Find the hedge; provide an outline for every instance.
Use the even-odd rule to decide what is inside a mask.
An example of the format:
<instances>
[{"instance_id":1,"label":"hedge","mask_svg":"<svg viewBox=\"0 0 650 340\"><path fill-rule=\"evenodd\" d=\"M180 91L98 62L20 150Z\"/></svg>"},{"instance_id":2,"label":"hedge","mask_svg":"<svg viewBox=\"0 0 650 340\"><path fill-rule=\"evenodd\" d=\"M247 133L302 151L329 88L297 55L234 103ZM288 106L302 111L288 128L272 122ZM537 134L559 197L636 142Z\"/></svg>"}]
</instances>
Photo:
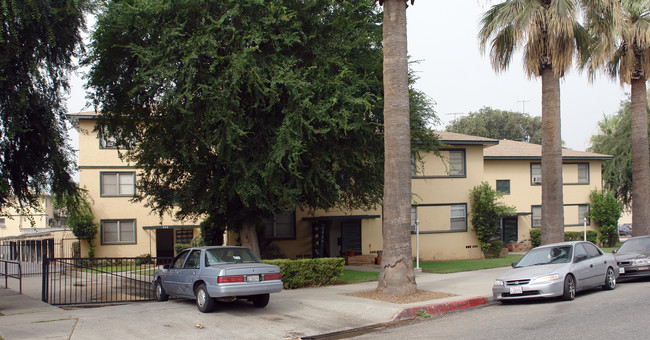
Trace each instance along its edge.
<instances>
[{"instance_id":1,"label":"hedge","mask_svg":"<svg viewBox=\"0 0 650 340\"><path fill-rule=\"evenodd\" d=\"M343 270L345 263L344 258L317 258L315 259L305 259L293 260L285 259L263 260L264 263L276 265L280 267L285 290L304 287L330 285L343 274Z\"/></svg>"},{"instance_id":2,"label":"hedge","mask_svg":"<svg viewBox=\"0 0 650 340\"><path fill-rule=\"evenodd\" d=\"M530 230L530 234L531 244L534 247L541 245L541 229L537 228ZM584 232L565 232L565 241L569 241L584 240ZM597 244L598 232L591 230L587 232L587 241Z\"/></svg>"}]
</instances>

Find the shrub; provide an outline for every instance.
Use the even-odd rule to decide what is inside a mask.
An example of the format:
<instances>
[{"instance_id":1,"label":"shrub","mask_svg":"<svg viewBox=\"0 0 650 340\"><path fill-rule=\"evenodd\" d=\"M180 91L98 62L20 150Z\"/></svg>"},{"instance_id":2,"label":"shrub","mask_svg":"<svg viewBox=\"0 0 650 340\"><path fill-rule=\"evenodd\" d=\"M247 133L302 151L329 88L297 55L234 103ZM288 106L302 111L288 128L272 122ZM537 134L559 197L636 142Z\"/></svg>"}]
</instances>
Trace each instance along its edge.
<instances>
[{"instance_id":1,"label":"shrub","mask_svg":"<svg viewBox=\"0 0 650 340\"><path fill-rule=\"evenodd\" d=\"M204 246L205 244L202 237L201 236L193 238L189 244L184 244L178 243L174 245L174 249L176 254L177 254L186 249L196 247Z\"/></svg>"},{"instance_id":2,"label":"shrub","mask_svg":"<svg viewBox=\"0 0 650 340\"><path fill-rule=\"evenodd\" d=\"M537 247L541 245L541 229L537 228L530 230L530 234L531 246L533 247Z\"/></svg>"},{"instance_id":3,"label":"shrub","mask_svg":"<svg viewBox=\"0 0 650 340\"><path fill-rule=\"evenodd\" d=\"M618 240L617 224L623 210L623 205L615 196L613 192L606 189L597 190L595 189L590 194L591 205L590 206L589 218L594 222L599 225L600 234L600 244L606 246L611 247L615 245Z\"/></svg>"},{"instance_id":4,"label":"shrub","mask_svg":"<svg viewBox=\"0 0 650 340\"><path fill-rule=\"evenodd\" d=\"M480 186L475 186L470 193L471 215L471 222L484 255L491 257L499 257L503 246L501 239L500 219L504 216L512 215L515 209L497 201L502 195L491 187L487 182L482 182Z\"/></svg>"},{"instance_id":5,"label":"shrub","mask_svg":"<svg viewBox=\"0 0 650 340\"><path fill-rule=\"evenodd\" d=\"M584 232L565 232L565 241L574 241L583 240L584 238ZM591 242L595 244L597 243L598 236L598 232L592 230L588 230L590 231L587 231L587 241Z\"/></svg>"},{"instance_id":6,"label":"shrub","mask_svg":"<svg viewBox=\"0 0 650 340\"><path fill-rule=\"evenodd\" d=\"M145 254L139 255L135 261L136 266L138 266L146 264L151 264L153 263L152 259L151 254L147 253Z\"/></svg>"},{"instance_id":7,"label":"shrub","mask_svg":"<svg viewBox=\"0 0 650 340\"><path fill-rule=\"evenodd\" d=\"M344 258L319 258L315 259L307 259L291 260L287 259L263 260L264 263L276 265L280 267L282 276L282 280L286 289L292 289L304 287L328 285L333 283L342 275L345 262Z\"/></svg>"}]
</instances>

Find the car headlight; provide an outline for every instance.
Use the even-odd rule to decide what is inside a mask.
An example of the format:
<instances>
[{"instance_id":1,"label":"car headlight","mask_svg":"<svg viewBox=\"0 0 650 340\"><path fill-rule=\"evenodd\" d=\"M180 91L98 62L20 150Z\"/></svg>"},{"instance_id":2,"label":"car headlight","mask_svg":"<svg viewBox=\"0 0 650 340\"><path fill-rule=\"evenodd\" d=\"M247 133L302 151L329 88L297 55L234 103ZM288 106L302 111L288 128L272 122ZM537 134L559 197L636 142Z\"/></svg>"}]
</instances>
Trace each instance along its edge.
<instances>
[{"instance_id":1,"label":"car headlight","mask_svg":"<svg viewBox=\"0 0 650 340\"><path fill-rule=\"evenodd\" d=\"M550 275L545 275L534 278L531 282L531 284L539 283L548 282L554 281L559 279L559 274L548 274Z\"/></svg>"},{"instance_id":2,"label":"car headlight","mask_svg":"<svg viewBox=\"0 0 650 340\"><path fill-rule=\"evenodd\" d=\"M633 265L641 266L648 265L650 263L649 259L636 259L631 261Z\"/></svg>"},{"instance_id":3,"label":"car headlight","mask_svg":"<svg viewBox=\"0 0 650 340\"><path fill-rule=\"evenodd\" d=\"M495 286L504 286L504 281L500 280L495 280L494 285Z\"/></svg>"}]
</instances>

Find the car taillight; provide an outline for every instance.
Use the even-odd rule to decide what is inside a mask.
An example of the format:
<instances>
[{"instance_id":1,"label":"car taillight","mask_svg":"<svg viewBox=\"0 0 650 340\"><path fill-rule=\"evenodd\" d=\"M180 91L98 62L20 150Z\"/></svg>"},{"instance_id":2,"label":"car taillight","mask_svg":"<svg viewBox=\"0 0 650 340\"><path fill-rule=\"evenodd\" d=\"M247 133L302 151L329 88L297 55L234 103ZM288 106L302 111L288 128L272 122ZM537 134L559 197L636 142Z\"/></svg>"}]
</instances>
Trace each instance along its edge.
<instances>
[{"instance_id":1,"label":"car taillight","mask_svg":"<svg viewBox=\"0 0 650 340\"><path fill-rule=\"evenodd\" d=\"M217 280L218 283L226 283L241 282L245 282L243 274L238 276L219 276Z\"/></svg>"},{"instance_id":2,"label":"car taillight","mask_svg":"<svg viewBox=\"0 0 650 340\"><path fill-rule=\"evenodd\" d=\"M281 274L279 273L274 273L272 274L264 274L264 280L280 280L281 278Z\"/></svg>"}]
</instances>

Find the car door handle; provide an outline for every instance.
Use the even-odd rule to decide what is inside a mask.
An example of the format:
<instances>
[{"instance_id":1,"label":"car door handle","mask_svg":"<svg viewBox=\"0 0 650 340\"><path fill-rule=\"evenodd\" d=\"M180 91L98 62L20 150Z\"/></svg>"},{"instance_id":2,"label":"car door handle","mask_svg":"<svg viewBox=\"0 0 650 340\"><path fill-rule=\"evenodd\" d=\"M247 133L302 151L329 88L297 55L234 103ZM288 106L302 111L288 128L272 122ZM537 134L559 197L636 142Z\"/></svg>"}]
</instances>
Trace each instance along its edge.
<instances>
[{"instance_id":1,"label":"car door handle","mask_svg":"<svg viewBox=\"0 0 650 340\"><path fill-rule=\"evenodd\" d=\"M593 268L593 264L590 264L590 268Z\"/></svg>"}]
</instances>

